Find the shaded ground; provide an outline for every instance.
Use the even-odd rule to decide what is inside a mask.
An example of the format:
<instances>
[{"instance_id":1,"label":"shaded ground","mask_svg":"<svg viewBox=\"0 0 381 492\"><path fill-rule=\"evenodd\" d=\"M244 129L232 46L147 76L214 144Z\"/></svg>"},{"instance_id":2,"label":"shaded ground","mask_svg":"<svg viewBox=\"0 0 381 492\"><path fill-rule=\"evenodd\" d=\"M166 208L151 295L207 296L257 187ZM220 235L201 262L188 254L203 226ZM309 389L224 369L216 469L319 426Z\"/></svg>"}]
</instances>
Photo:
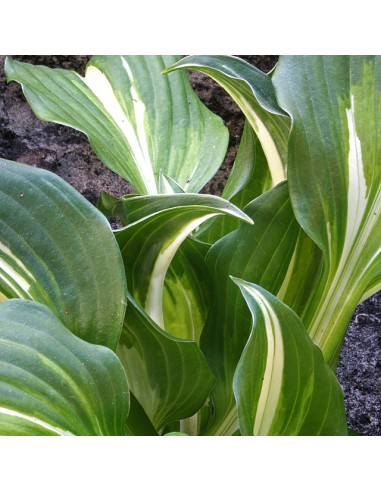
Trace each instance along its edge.
<instances>
[{"instance_id":1,"label":"shaded ground","mask_svg":"<svg viewBox=\"0 0 381 492\"><path fill-rule=\"evenodd\" d=\"M67 181L95 205L98 197L102 190L119 197L132 192L132 187L123 179L105 167L94 154L84 134L63 126L38 120L31 111L23 95L19 84L14 83L6 84L3 68L5 56L0 56L0 157L44 168L54 172ZM347 414L350 427L363 435L381 435L381 293L362 303L357 309L350 324L336 374L344 390ZM205 76L196 72L189 72L190 81L198 95L211 110L222 117L230 132L230 141L228 153L220 170L202 191L214 194L220 194L233 163L243 127L243 116L233 100L213 81ZM55 68L73 69L82 74L90 56L11 56L13 58L35 64L41 64ZM242 57L262 70L268 72L277 61L277 56L260 56L248 55Z\"/></svg>"}]
</instances>

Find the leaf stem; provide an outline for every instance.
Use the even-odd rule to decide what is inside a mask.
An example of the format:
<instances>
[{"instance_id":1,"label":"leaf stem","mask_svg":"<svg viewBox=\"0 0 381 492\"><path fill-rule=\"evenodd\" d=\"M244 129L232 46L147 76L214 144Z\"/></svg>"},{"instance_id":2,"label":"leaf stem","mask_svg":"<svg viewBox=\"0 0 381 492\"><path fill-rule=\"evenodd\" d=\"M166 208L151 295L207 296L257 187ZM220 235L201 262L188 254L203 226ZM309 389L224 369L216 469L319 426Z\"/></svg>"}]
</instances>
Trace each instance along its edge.
<instances>
[{"instance_id":1,"label":"leaf stem","mask_svg":"<svg viewBox=\"0 0 381 492\"><path fill-rule=\"evenodd\" d=\"M180 432L186 433L190 436L197 436L198 434L198 422L197 413L192 416L188 418L184 419L180 421Z\"/></svg>"}]
</instances>

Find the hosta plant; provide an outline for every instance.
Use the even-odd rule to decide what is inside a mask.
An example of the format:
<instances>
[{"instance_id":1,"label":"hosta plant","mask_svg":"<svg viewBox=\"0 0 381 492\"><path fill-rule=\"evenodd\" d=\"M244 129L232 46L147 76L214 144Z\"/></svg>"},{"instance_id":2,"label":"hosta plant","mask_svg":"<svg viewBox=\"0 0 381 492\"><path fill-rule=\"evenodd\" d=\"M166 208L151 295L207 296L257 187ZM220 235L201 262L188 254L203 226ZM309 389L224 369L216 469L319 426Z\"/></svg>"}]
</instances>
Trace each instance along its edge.
<instances>
[{"instance_id":1,"label":"hosta plant","mask_svg":"<svg viewBox=\"0 0 381 492\"><path fill-rule=\"evenodd\" d=\"M18 81L36 116L84 131L102 162L131 183L137 193L118 198L102 192L96 209L64 181L47 171L0 159L0 435L348 435L343 394L334 372L350 317L358 303L381 289L381 58L374 56L281 56L275 69L267 75L235 56L93 56L84 76L70 71L30 65L7 59L5 69L8 81ZM203 105L190 86L185 69L197 70L214 78L233 98L247 117L235 163L221 197L198 193L219 168L226 153L228 134L223 122ZM112 231L107 219L118 216L120 226Z\"/></svg>"}]
</instances>

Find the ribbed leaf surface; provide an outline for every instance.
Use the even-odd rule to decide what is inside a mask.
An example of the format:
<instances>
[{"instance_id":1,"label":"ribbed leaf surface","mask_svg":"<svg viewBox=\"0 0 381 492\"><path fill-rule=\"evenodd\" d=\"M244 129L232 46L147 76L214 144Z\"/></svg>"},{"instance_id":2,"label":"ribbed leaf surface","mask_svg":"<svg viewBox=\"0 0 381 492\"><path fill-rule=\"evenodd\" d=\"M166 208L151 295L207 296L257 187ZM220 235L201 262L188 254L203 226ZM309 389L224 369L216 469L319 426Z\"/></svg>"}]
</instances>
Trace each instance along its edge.
<instances>
[{"instance_id":1,"label":"ribbed leaf surface","mask_svg":"<svg viewBox=\"0 0 381 492\"><path fill-rule=\"evenodd\" d=\"M82 339L115 349L121 332L126 304L126 284L122 259L116 242L107 220L84 198L62 179L50 172L10 161L0 160L0 290L3 298L18 297L36 301L49 307L67 328Z\"/></svg>"},{"instance_id":2,"label":"ribbed leaf surface","mask_svg":"<svg viewBox=\"0 0 381 492\"><path fill-rule=\"evenodd\" d=\"M116 355L108 348L87 343L72 334L53 314L48 308L38 303L19 299L11 299L0 303L0 435L124 435L124 425L127 419L129 404L129 392L126 377L122 366Z\"/></svg>"},{"instance_id":3,"label":"ribbed leaf surface","mask_svg":"<svg viewBox=\"0 0 381 492\"><path fill-rule=\"evenodd\" d=\"M169 72L181 68L196 70L208 75L218 82L233 98L244 113L257 135L266 156L274 185L285 179L287 164L287 142L290 126L290 121L283 109L278 105L270 76L265 74L245 61L236 57L228 56L217 56L202 55L198 56L189 56L179 61L164 71Z\"/></svg>"},{"instance_id":4,"label":"ribbed leaf surface","mask_svg":"<svg viewBox=\"0 0 381 492\"><path fill-rule=\"evenodd\" d=\"M163 314L163 296L164 280L170 264L180 246L183 242L195 228L209 218L223 214L229 215L251 223L250 218L237 208L222 198L207 195L187 194L176 194L174 195L138 196L126 197L122 200L125 214L125 220L129 225L115 232L124 261L130 294L155 322L161 327L165 329ZM192 281L192 274L188 275L184 289L199 288L199 284ZM191 333L196 331L192 327L182 327L182 333ZM181 311L183 304L179 298L179 304L172 302L173 307ZM176 275L178 279L184 265L178 264L179 268ZM195 293L192 298L196 299L200 296ZM183 298L181 289L177 290Z\"/></svg>"},{"instance_id":5,"label":"ribbed leaf surface","mask_svg":"<svg viewBox=\"0 0 381 492\"><path fill-rule=\"evenodd\" d=\"M288 56L281 58L274 75L273 80L280 104L292 117L293 122L289 145L289 160L288 175L291 199L298 220L307 233L323 251L324 261L324 271L303 320L312 338L322 349L326 359L334 365L350 318L357 304L369 288L372 293L378 287L381 268L381 56Z\"/></svg>"},{"instance_id":6,"label":"ribbed leaf surface","mask_svg":"<svg viewBox=\"0 0 381 492\"><path fill-rule=\"evenodd\" d=\"M176 338L161 330L130 297L127 311L125 324L117 352L125 368L132 392L158 431L162 430L167 423L189 417L198 411L205 402L209 394L214 381L214 377L211 372L202 353L195 342Z\"/></svg>"},{"instance_id":7,"label":"ribbed leaf surface","mask_svg":"<svg viewBox=\"0 0 381 492\"><path fill-rule=\"evenodd\" d=\"M164 325L167 332L177 337L190 340L194 340L198 343L210 307L211 287L210 274L205 260L205 256L208 250L208 246L188 237L177 251L169 267L165 277L163 295L163 311Z\"/></svg>"},{"instance_id":8,"label":"ribbed leaf surface","mask_svg":"<svg viewBox=\"0 0 381 492\"><path fill-rule=\"evenodd\" d=\"M252 321L250 313L242 296L229 277L233 276L246 279L264 286L268 290L276 294L281 287L288 270L300 229L294 217L290 202L287 184L285 181L253 201L243 210L255 221L253 226L242 223L239 228L226 236L212 246L206 258L214 283L211 309L201 337L200 345L217 379L212 394L214 405L214 419L206 434L232 435L238 428L236 405L232 387L234 372L250 333Z\"/></svg>"},{"instance_id":9,"label":"ribbed leaf surface","mask_svg":"<svg viewBox=\"0 0 381 492\"><path fill-rule=\"evenodd\" d=\"M228 132L221 119L209 111L196 96L185 73L180 72L167 76L161 75L162 69L178 60L178 56L115 55L93 57L88 64L85 78L75 72L32 65L6 59L5 69L8 82L13 80L22 84L24 93L33 110L39 118L67 125L83 132L87 135L94 150L105 165L132 183L138 193L158 193L161 172L165 174L186 191L197 193L219 168L225 155L228 142Z\"/></svg>"},{"instance_id":10,"label":"ribbed leaf surface","mask_svg":"<svg viewBox=\"0 0 381 492\"><path fill-rule=\"evenodd\" d=\"M253 328L238 365L234 378L234 391L237 403L241 435L271 435L280 436L307 435L311 436L324 435L347 435L347 431L343 392L334 374L324 360L321 350L312 342L301 321L293 311L262 287L234 278L235 283L239 286L253 316Z\"/></svg>"}]
</instances>

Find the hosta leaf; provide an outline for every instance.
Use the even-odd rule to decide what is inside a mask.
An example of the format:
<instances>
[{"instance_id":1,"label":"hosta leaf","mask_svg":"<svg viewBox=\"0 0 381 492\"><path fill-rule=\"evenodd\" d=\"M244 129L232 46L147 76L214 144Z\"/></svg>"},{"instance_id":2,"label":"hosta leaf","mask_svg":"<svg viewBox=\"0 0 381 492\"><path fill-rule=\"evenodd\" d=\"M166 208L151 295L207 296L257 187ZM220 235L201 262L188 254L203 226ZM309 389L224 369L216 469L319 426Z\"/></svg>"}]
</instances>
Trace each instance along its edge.
<instances>
[{"instance_id":1,"label":"hosta leaf","mask_svg":"<svg viewBox=\"0 0 381 492\"><path fill-rule=\"evenodd\" d=\"M53 314L47 307L35 302L19 299L11 299L0 303L0 435L124 435L124 425L128 414L129 404L129 392L126 377L122 366L115 353L106 347L90 344L73 335Z\"/></svg>"},{"instance_id":2,"label":"hosta leaf","mask_svg":"<svg viewBox=\"0 0 381 492\"><path fill-rule=\"evenodd\" d=\"M234 165L230 174L223 192L221 196L241 209L254 199L272 187L272 181L268 166L262 148L251 127L246 121ZM225 235L238 227L240 221L233 217L223 216L210 221L210 225L204 224L196 234L199 239L212 244Z\"/></svg>"},{"instance_id":3,"label":"hosta leaf","mask_svg":"<svg viewBox=\"0 0 381 492\"><path fill-rule=\"evenodd\" d=\"M115 350L123 324L126 301L126 284L122 259L116 242L107 220L84 198L62 179L50 172L10 161L0 160L0 291L4 298L18 297L36 301L48 306L66 327L79 337L89 342L105 345Z\"/></svg>"},{"instance_id":4,"label":"hosta leaf","mask_svg":"<svg viewBox=\"0 0 381 492\"><path fill-rule=\"evenodd\" d=\"M202 353L195 342L176 338L161 330L138 305L133 298L129 298L126 320L117 352L125 368L132 392L157 430L162 430L167 423L189 417L198 411L207 399L214 381L213 376Z\"/></svg>"},{"instance_id":5,"label":"hosta leaf","mask_svg":"<svg viewBox=\"0 0 381 492\"><path fill-rule=\"evenodd\" d=\"M321 274L322 266L322 253L320 249L304 231L300 228L292 258L291 258L286 276L284 278L282 285L276 295L280 299L291 308L298 316L303 317L308 309L311 298Z\"/></svg>"},{"instance_id":6,"label":"hosta leaf","mask_svg":"<svg viewBox=\"0 0 381 492\"><path fill-rule=\"evenodd\" d=\"M198 344L210 306L210 297L211 287L210 276L205 259L209 246L188 237L181 245L170 264L165 277L163 295L163 320L166 331L177 337L190 340L195 340Z\"/></svg>"},{"instance_id":7,"label":"hosta leaf","mask_svg":"<svg viewBox=\"0 0 381 492\"><path fill-rule=\"evenodd\" d=\"M287 142L290 125L290 120L282 108L278 105L270 76L265 74L240 58L224 55L220 56L200 55L186 57L164 71L167 73L180 68L196 70L208 75L218 82L232 97L241 109L257 134L267 159L274 185L285 179L285 173L287 162Z\"/></svg>"},{"instance_id":8,"label":"hosta leaf","mask_svg":"<svg viewBox=\"0 0 381 492\"><path fill-rule=\"evenodd\" d=\"M158 434L152 423L149 419L143 408L135 397L131 391L130 393L130 406L129 411L128 418L125 425L125 435L130 436L157 436Z\"/></svg>"},{"instance_id":9,"label":"hosta leaf","mask_svg":"<svg viewBox=\"0 0 381 492\"><path fill-rule=\"evenodd\" d=\"M252 128L246 120L245 122L242 136L234 165L230 174L223 192L222 197L230 201L240 208L242 208L255 198L267 191L272 187L271 175L268 168L266 158L262 148Z\"/></svg>"},{"instance_id":10,"label":"hosta leaf","mask_svg":"<svg viewBox=\"0 0 381 492\"><path fill-rule=\"evenodd\" d=\"M349 320L356 306L368 288L377 285L375 278L381 274L381 122L381 58L376 56L291 56L281 58L273 78L280 105L291 115L293 122L289 145L288 177L292 202L298 220L307 233L322 250L324 259L324 270L303 320L312 338L322 349L326 360L335 364Z\"/></svg>"},{"instance_id":11,"label":"hosta leaf","mask_svg":"<svg viewBox=\"0 0 381 492\"><path fill-rule=\"evenodd\" d=\"M175 254L182 243L195 228L209 218L222 214L227 214L251 223L251 219L241 211L222 198L207 195L187 194L177 194L173 195L140 196L124 197L123 202L126 220L129 225L114 232L119 244L124 261L130 293L138 303L160 327L165 328L162 308L164 280L169 266ZM181 303L176 309L183 308Z\"/></svg>"},{"instance_id":12,"label":"hosta leaf","mask_svg":"<svg viewBox=\"0 0 381 492\"><path fill-rule=\"evenodd\" d=\"M88 64L85 78L75 72L21 63L7 58L5 66L7 80L19 82L31 107L39 118L67 125L83 132L87 135L94 150L103 163L132 183L138 194L158 193L161 172L165 174L186 191L197 193L219 168L225 155L228 142L228 132L221 119L209 111L196 96L185 73L181 72L164 77L160 71L179 60L178 56L115 55L93 57Z\"/></svg>"},{"instance_id":13,"label":"hosta leaf","mask_svg":"<svg viewBox=\"0 0 381 492\"><path fill-rule=\"evenodd\" d=\"M370 297L376 293L380 290L381 290L381 272L379 275L375 277L367 287L360 301L361 302L362 302Z\"/></svg>"},{"instance_id":14,"label":"hosta leaf","mask_svg":"<svg viewBox=\"0 0 381 492\"><path fill-rule=\"evenodd\" d=\"M206 258L214 283L211 309L201 336L200 345L217 379L212 394L214 405L214 419L206 434L232 435L238 428L236 406L232 386L234 372L250 333L252 321L250 313L242 296L230 278L232 276L243 278L261 285L275 295L281 287L288 270L300 229L294 217L290 202L287 183L285 181L251 202L243 211L255 221L253 226L242 223L237 230L227 235L211 247Z\"/></svg>"},{"instance_id":15,"label":"hosta leaf","mask_svg":"<svg viewBox=\"0 0 381 492\"><path fill-rule=\"evenodd\" d=\"M324 360L321 350L311 341L300 319L293 311L271 294L261 287L238 279L233 279L240 288L254 319L252 331L238 364L234 379L234 392L236 396L240 426L242 435L347 435L347 431L343 392L334 374Z\"/></svg>"}]
</instances>

